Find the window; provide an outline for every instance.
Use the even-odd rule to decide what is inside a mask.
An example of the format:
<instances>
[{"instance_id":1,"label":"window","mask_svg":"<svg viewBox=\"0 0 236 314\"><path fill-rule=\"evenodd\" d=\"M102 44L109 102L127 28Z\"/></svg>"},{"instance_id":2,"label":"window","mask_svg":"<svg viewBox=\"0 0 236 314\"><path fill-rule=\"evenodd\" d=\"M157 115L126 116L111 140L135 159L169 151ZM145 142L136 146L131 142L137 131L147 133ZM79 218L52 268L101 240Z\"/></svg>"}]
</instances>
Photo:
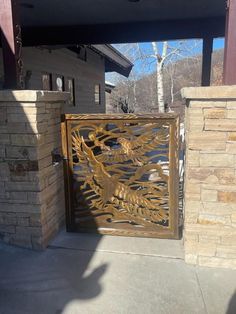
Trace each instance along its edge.
<instances>
[{"instance_id":1,"label":"window","mask_svg":"<svg viewBox=\"0 0 236 314\"><path fill-rule=\"evenodd\" d=\"M86 62L87 60L87 54L86 47L84 46L79 46L77 50L77 57L81 60Z\"/></svg>"},{"instance_id":2,"label":"window","mask_svg":"<svg viewBox=\"0 0 236 314\"><path fill-rule=\"evenodd\" d=\"M47 72L43 73L42 74L42 89L45 90L51 91L52 89L52 75L49 73L45 73Z\"/></svg>"},{"instance_id":3,"label":"window","mask_svg":"<svg viewBox=\"0 0 236 314\"><path fill-rule=\"evenodd\" d=\"M74 78L67 78L66 81L66 91L70 93L69 104L69 105L74 106L75 106L75 82Z\"/></svg>"},{"instance_id":4,"label":"window","mask_svg":"<svg viewBox=\"0 0 236 314\"><path fill-rule=\"evenodd\" d=\"M61 75L55 75L55 83L54 81L55 88L53 88L57 91L61 91L61 92L65 90L64 81L64 77Z\"/></svg>"},{"instance_id":5,"label":"window","mask_svg":"<svg viewBox=\"0 0 236 314\"><path fill-rule=\"evenodd\" d=\"M95 87L95 104L100 104L101 102L101 88L100 84L96 84Z\"/></svg>"}]
</instances>

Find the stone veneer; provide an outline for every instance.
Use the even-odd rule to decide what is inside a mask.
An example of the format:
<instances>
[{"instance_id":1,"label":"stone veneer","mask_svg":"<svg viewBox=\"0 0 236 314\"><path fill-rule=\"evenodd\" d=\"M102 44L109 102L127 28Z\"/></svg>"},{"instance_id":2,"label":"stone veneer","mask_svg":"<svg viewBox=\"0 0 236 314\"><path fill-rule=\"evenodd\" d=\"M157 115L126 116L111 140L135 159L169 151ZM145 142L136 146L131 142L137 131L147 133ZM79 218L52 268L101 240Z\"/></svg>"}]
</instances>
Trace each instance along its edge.
<instances>
[{"instance_id":1,"label":"stone veneer","mask_svg":"<svg viewBox=\"0 0 236 314\"><path fill-rule=\"evenodd\" d=\"M63 105L68 97L67 93L54 92L32 91L6 91L0 91L0 239L8 243L35 249L40 249L45 247L64 221L65 210L64 203L63 173L62 164L53 167L51 153L55 148L60 149L61 145L60 131L61 109Z\"/></svg>"},{"instance_id":2,"label":"stone veneer","mask_svg":"<svg viewBox=\"0 0 236 314\"><path fill-rule=\"evenodd\" d=\"M184 235L185 259L187 263L205 266L236 268L236 86L222 86L216 87L183 88L182 95L186 102L186 158L185 181L185 216Z\"/></svg>"}]
</instances>

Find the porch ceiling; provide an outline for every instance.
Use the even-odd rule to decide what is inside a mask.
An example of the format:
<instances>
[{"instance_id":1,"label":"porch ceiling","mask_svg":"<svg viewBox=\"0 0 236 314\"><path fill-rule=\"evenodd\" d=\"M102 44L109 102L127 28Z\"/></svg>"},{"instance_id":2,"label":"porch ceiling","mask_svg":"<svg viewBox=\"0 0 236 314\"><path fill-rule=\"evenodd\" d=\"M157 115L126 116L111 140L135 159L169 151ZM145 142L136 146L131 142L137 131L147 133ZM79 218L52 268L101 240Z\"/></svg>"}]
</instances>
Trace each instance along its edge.
<instances>
[{"instance_id":1,"label":"porch ceiling","mask_svg":"<svg viewBox=\"0 0 236 314\"><path fill-rule=\"evenodd\" d=\"M200 38L206 36L212 36L217 37L224 36L225 12L225 0L141 0L137 2L131 2L127 0L61 0L54 1L49 0L19 0L20 4L20 12L24 45L51 44L76 44L83 43L100 44L107 43L157 40L187 38Z\"/></svg>"},{"instance_id":2,"label":"porch ceiling","mask_svg":"<svg viewBox=\"0 0 236 314\"><path fill-rule=\"evenodd\" d=\"M219 17L225 15L225 0L141 0L138 2L131 2L128 0L61 0L54 1L50 0L20 0L22 11L22 21L24 26L54 26L75 25L108 24L134 22L142 22L162 20L208 18Z\"/></svg>"}]
</instances>

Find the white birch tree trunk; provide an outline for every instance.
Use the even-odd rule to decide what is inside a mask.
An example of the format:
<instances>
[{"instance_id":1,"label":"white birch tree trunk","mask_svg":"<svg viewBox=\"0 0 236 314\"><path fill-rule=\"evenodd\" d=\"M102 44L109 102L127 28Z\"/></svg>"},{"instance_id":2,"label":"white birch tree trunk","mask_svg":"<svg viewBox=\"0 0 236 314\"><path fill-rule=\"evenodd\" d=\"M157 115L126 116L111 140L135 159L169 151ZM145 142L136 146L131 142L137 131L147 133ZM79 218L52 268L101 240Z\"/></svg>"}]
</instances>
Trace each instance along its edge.
<instances>
[{"instance_id":1,"label":"white birch tree trunk","mask_svg":"<svg viewBox=\"0 0 236 314\"><path fill-rule=\"evenodd\" d=\"M157 96L159 112L162 113L166 112L165 111L164 104L164 92L163 75L163 69L159 63L157 61Z\"/></svg>"},{"instance_id":2,"label":"white birch tree trunk","mask_svg":"<svg viewBox=\"0 0 236 314\"><path fill-rule=\"evenodd\" d=\"M160 55L158 51L158 47L156 42L152 42L152 45L154 54L156 61L156 66L157 74L156 79L157 93L157 97L159 112L164 114L165 110L164 98L164 94L163 71L164 63L167 55L168 43L167 41L163 42L162 54Z\"/></svg>"},{"instance_id":3,"label":"white birch tree trunk","mask_svg":"<svg viewBox=\"0 0 236 314\"><path fill-rule=\"evenodd\" d=\"M132 108L133 106L132 110L133 109L137 108L137 88L136 90L137 85L136 82L138 81L134 80L133 87L134 101Z\"/></svg>"},{"instance_id":4,"label":"white birch tree trunk","mask_svg":"<svg viewBox=\"0 0 236 314\"><path fill-rule=\"evenodd\" d=\"M175 103L174 102L174 81L172 73L171 75L171 79L170 77L171 81L171 104Z\"/></svg>"}]
</instances>

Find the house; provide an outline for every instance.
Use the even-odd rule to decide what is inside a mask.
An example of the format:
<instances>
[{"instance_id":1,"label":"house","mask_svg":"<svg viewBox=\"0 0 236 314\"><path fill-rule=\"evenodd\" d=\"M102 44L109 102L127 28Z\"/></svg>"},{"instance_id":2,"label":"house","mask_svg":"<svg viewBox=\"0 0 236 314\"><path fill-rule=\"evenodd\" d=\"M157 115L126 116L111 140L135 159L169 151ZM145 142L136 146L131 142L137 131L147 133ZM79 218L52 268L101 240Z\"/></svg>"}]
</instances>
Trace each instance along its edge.
<instances>
[{"instance_id":1,"label":"house","mask_svg":"<svg viewBox=\"0 0 236 314\"><path fill-rule=\"evenodd\" d=\"M114 109L111 103L112 99L112 91L114 90L115 86L113 83L106 81L105 82L105 91L106 107L106 113L113 113L114 111Z\"/></svg>"},{"instance_id":2,"label":"house","mask_svg":"<svg viewBox=\"0 0 236 314\"><path fill-rule=\"evenodd\" d=\"M110 45L92 45L88 46L82 45L70 47L45 46L35 47L29 47L23 48L22 59L24 68L23 75L23 84L25 89L38 90L63 91L68 91L71 95L69 101L69 105L65 108L65 112L70 113L103 113L106 111L105 100L105 73L114 71L124 76L128 77L133 65L130 61L123 56L120 52ZM3 87L3 71L2 58L0 55L0 88Z\"/></svg>"}]
</instances>

